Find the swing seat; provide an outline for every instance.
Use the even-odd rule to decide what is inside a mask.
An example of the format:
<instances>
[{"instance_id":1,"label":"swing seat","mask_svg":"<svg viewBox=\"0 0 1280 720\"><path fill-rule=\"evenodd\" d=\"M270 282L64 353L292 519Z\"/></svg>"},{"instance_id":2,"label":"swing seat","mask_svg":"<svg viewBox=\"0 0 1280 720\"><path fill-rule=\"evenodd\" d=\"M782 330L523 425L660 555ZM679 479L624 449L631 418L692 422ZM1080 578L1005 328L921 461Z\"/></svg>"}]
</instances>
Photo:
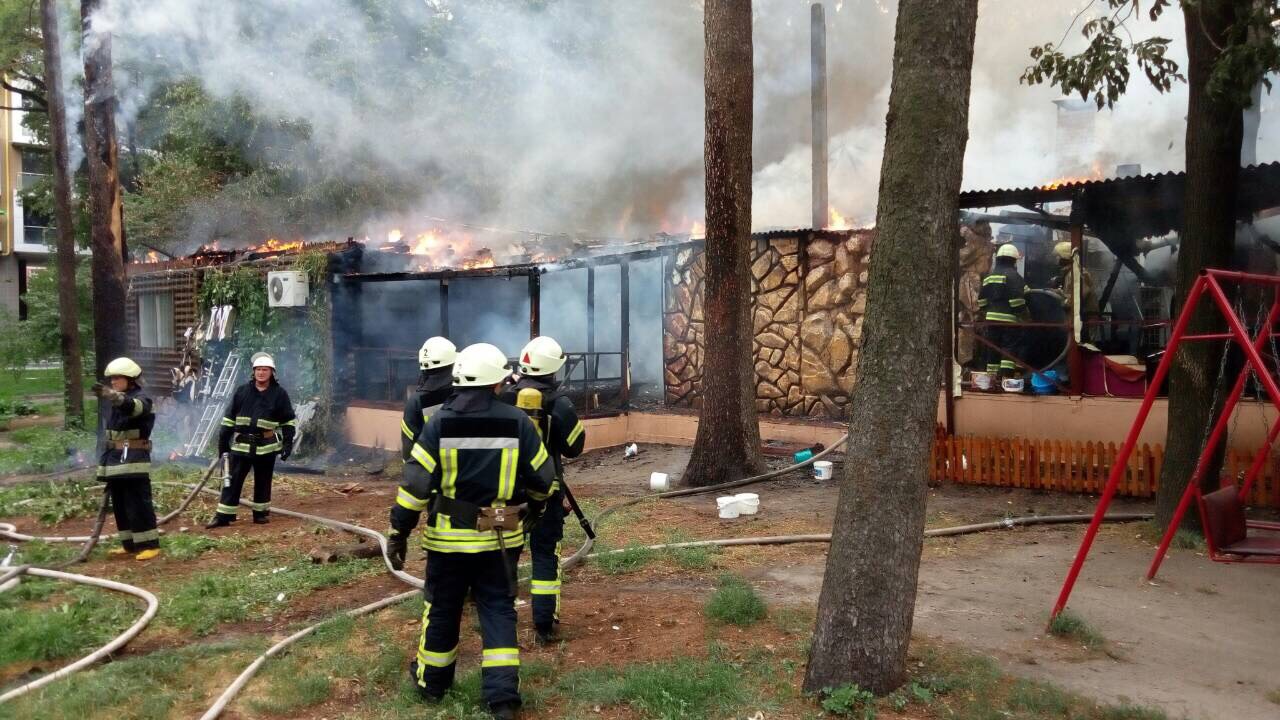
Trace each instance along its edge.
<instances>
[{"instance_id":1,"label":"swing seat","mask_svg":"<svg viewBox=\"0 0 1280 720\"><path fill-rule=\"evenodd\" d=\"M1280 532L1280 523L1273 523L1247 520L1235 485L1227 485L1216 491L1203 495L1196 493L1211 560L1218 562L1247 562L1280 564L1280 536L1267 536L1249 535L1249 529Z\"/></svg>"}]
</instances>

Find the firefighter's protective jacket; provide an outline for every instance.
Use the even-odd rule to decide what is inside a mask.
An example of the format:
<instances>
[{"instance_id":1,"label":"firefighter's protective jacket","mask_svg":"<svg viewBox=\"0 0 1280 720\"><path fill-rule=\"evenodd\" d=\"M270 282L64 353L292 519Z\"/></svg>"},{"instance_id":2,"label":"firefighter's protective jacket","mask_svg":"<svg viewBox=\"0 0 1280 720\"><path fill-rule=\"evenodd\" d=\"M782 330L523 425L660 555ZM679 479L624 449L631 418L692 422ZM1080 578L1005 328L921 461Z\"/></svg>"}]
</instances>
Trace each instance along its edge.
<instances>
[{"instance_id":1,"label":"firefighter's protective jacket","mask_svg":"<svg viewBox=\"0 0 1280 720\"><path fill-rule=\"evenodd\" d=\"M474 518L452 517L446 509L461 506L486 507L512 506L546 500L554 479L553 465L532 421L520 410L499 401L490 388L459 388L425 425L412 450L413 462L406 464L391 517L392 531L405 537L417 526L421 512L428 511L427 523L422 535L422 546L430 552L473 553L500 550L496 532L476 530ZM503 533L503 543L508 549L524 546L524 529L518 528Z\"/></svg>"},{"instance_id":2,"label":"firefighter's protective jacket","mask_svg":"<svg viewBox=\"0 0 1280 720\"><path fill-rule=\"evenodd\" d=\"M402 460L407 463L411 460L412 449L426 422L437 412L452 393L452 365L429 370L422 383L415 390L406 401L401 424Z\"/></svg>"},{"instance_id":3,"label":"firefighter's protective jacket","mask_svg":"<svg viewBox=\"0 0 1280 720\"><path fill-rule=\"evenodd\" d=\"M267 388L260 392L252 379L235 390L221 423L222 427L219 442L219 451L244 456L265 455L280 451L286 447L292 449L297 425L295 413L288 394L273 377Z\"/></svg>"},{"instance_id":4,"label":"firefighter's protective jacket","mask_svg":"<svg viewBox=\"0 0 1280 720\"><path fill-rule=\"evenodd\" d=\"M996 263L991 272L983 278L978 300L978 306L984 321L1014 323L1027 315L1025 296L1026 284L1016 268L1016 261L1008 258L997 258Z\"/></svg>"},{"instance_id":5,"label":"firefighter's protective jacket","mask_svg":"<svg viewBox=\"0 0 1280 720\"><path fill-rule=\"evenodd\" d=\"M155 421L151 399L143 395L141 389L135 386L127 392L122 403L112 408L106 427L106 440L97 471L98 479L132 478L149 475L151 467L150 437Z\"/></svg>"},{"instance_id":6,"label":"firefighter's protective jacket","mask_svg":"<svg viewBox=\"0 0 1280 720\"><path fill-rule=\"evenodd\" d=\"M542 438L554 464L557 485L552 491L558 490L558 483L563 477L562 457L574 458L582 454L587 434L570 399L559 388L559 384L550 376L525 376L513 385L505 388L501 396L504 402L515 405L519 391L526 388L532 388L542 393L544 426L541 430Z\"/></svg>"}]
</instances>

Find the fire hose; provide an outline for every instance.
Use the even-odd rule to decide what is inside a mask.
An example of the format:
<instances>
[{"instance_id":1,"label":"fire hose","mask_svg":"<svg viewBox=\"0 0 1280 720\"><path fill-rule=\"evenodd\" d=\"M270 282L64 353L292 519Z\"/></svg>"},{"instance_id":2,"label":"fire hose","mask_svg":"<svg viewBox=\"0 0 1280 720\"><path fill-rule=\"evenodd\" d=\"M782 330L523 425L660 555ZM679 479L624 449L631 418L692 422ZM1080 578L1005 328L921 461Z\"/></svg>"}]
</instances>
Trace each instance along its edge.
<instances>
[{"instance_id":1,"label":"fire hose","mask_svg":"<svg viewBox=\"0 0 1280 720\"><path fill-rule=\"evenodd\" d=\"M369 614L417 595L424 583L420 578L392 568L385 535L375 530L346 522L277 507L273 512L371 538L379 544L385 565L390 573L415 589L349 610L308 626L279 641L248 665L202 715L200 720L212 720L218 717L265 663L326 624L343 617L357 617ZM88 666L122 646L138 634L154 615L157 604L154 596L144 590L110 581L37 568L26 568L25 573L80 581L137 595L148 600L148 610L135 624L107 645L73 664L0 696L0 703L16 697ZM848 441L847 433L842 439L804 462L752 477L711 486L644 495L606 509L596 517L597 524L618 510L650 500L705 494L771 480L811 465ZM1029 516L925 531L925 537L951 536L1022 526L1084 522L1092 518L1088 515L1056 515L1052 516ZM644 549L656 550L716 546L769 545L830 542L831 534L798 535L719 539L651 545ZM593 553L594 540L588 537L578 551L561 563L567 570L586 558L627 551L615 550ZM20 540L35 539L48 541L79 542L86 538L39 538L17 534L12 525L0 523L0 535ZM202 491L210 473L206 472L204 480L192 489L180 509L164 517L169 520L180 512ZM1149 519L1151 514L1127 513L1108 515L1104 521L1113 522Z\"/></svg>"}]
</instances>

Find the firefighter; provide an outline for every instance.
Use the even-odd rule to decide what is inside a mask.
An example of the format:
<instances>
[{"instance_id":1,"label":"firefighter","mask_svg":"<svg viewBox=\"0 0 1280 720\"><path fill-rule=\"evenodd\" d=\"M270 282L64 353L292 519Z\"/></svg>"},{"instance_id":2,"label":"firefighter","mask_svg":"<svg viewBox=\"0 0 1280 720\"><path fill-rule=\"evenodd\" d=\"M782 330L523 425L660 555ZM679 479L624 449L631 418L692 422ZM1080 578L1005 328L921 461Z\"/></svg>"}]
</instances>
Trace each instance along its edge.
<instances>
[{"instance_id":1,"label":"firefighter","mask_svg":"<svg viewBox=\"0 0 1280 720\"><path fill-rule=\"evenodd\" d=\"M410 462L412 448L426 421L437 411L452 392L452 367L457 354L456 346L445 337L435 336L425 341L418 353L420 372L418 386L406 401L401 425L402 435L402 458L405 463Z\"/></svg>"},{"instance_id":2,"label":"firefighter","mask_svg":"<svg viewBox=\"0 0 1280 720\"><path fill-rule=\"evenodd\" d=\"M1006 243L997 249L993 270L983 277L978 302L983 322L990 323L985 328L985 337L992 343L1014 357L1023 358L1023 334L1021 328L1006 325L1026 320L1027 315L1025 296L1025 282L1015 267L1020 255L1016 245ZM997 374L1001 380L1017 379L1022 377L1014 360L986 346L986 372Z\"/></svg>"},{"instance_id":3,"label":"firefighter","mask_svg":"<svg viewBox=\"0 0 1280 720\"><path fill-rule=\"evenodd\" d=\"M273 473L277 454L286 461L292 452L297 423L294 410L287 392L277 382L273 357L265 352L254 353L251 359L253 379L237 388L221 421L219 452L230 455L230 471L223 488L213 521L206 526L210 529L227 526L236 519L241 490L248 474L252 469L254 476L253 502L249 502L255 524L268 524Z\"/></svg>"},{"instance_id":4,"label":"firefighter","mask_svg":"<svg viewBox=\"0 0 1280 720\"><path fill-rule=\"evenodd\" d=\"M554 642L557 638L560 614L562 578L560 560L565 518L562 457L577 457L582 453L585 442L585 432L571 401L561 390L557 375L565 362L565 355L557 340L546 336L533 338L522 350L519 361L520 377L515 384L504 388L503 400L523 408L519 400L521 391L535 390L540 400L541 434L552 461L556 479L545 510L539 521L529 532L529 542L532 565L531 594L532 614L538 641L543 644Z\"/></svg>"},{"instance_id":5,"label":"firefighter","mask_svg":"<svg viewBox=\"0 0 1280 720\"><path fill-rule=\"evenodd\" d=\"M159 537L149 474L152 444L150 438L155 421L151 399L142 394L142 368L129 358L121 357L110 362L103 371L108 385L96 384L91 388L97 397L110 403L111 411L106 426L106 439L97 471L98 479L106 481L122 546L109 550L110 554L136 553L135 558L140 561L150 560L160 554Z\"/></svg>"},{"instance_id":6,"label":"firefighter","mask_svg":"<svg viewBox=\"0 0 1280 720\"><path fill-rule=\"evenodd\" d=\"M410 673L424 700L439 701L454 681L462 609L469 592L476 604L482 639L482 695L495 719L515 718L520 707L515 572L525 535L524 524L537 516L554 480L553 465L532 421L523 412L500 401L495 395L508 373L505 355L492 344L471 345L458 354L453 369L454 394L425 425L413 448L390 517L388 552L394 567L403 568L408 539L424 510L428 513L421 544L427 552L422 629Z\"/></svg>"}]
</instances>

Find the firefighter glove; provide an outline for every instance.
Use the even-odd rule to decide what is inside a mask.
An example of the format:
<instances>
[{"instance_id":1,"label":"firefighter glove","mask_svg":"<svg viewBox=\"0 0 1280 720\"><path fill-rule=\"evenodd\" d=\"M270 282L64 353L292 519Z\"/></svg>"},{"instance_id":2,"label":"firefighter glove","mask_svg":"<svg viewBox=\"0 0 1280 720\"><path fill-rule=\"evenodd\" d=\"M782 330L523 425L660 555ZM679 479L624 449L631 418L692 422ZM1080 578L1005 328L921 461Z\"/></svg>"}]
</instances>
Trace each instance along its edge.
<instances>
[{"instance_id":1,"label":"firefighter glove","mask_svg":"<svg viewBox=\"0 0 1280 720\"><path fill-rule=\"evenodd\" d=\"M387 546L387 554L393 569L398 570L403 570L405 560L407 553L407 537L398 531L393 529L389 534Z\"/></svg>"},{"instance_id":2,"label":"firefighter glove","mask_svg":"<svg viewBox=\"0 0 1280 720\"><path fill-rule=\"evenodd\" d=\"M291 441L283 442L280 458L283 461L287 461L293 451L293 444Z\"/></svg>"}]
</instances>

